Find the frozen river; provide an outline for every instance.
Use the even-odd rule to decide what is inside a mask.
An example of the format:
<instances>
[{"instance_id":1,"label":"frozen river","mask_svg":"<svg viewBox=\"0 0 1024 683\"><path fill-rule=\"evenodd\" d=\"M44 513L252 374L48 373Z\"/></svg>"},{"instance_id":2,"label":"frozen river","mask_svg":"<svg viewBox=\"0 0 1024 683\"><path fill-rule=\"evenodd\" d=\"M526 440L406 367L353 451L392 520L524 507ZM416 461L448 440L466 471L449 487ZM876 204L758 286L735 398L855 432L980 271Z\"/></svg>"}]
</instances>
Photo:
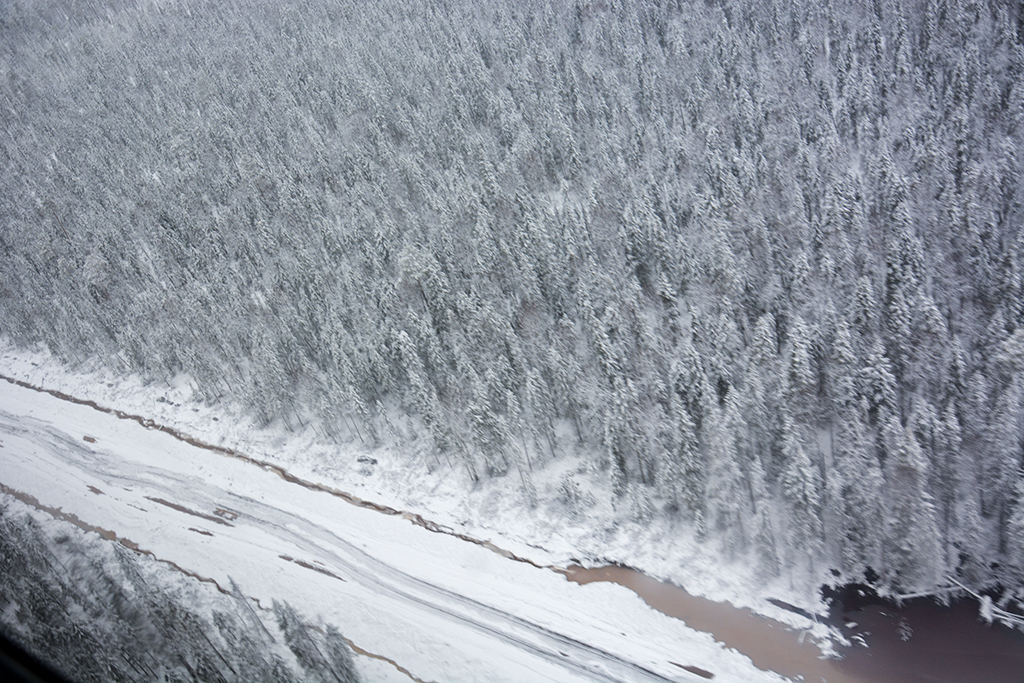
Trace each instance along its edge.
<instances>
[{"instance_id":1,"label":"frozen river","mask_svg":"<svg viewBox=\"0 0 1024 683\"><path fill-rule=\"evenodd\" d=\"M77 524L200 579L227 586L233 578L261 605L278 598L338 625L364 656L391 663L394 680L463 681L779 681L785 677L810 681L1019 681L1024 667L1024 634L988 628L965 606L943 612L928 604L915 605L900 615L875 605L836 618L871 648L855 645L841 662L826 660L804 633L728 605L690 596L680 589L619 567L590 570L549 566L496 552L494 546L440 530L421 517L359 500L340 491L295 477L281 468L161 427L145 417L126 414L10 382L0 382L0 485L3 491L59 519Z\"/></svg>"}]
</instances>

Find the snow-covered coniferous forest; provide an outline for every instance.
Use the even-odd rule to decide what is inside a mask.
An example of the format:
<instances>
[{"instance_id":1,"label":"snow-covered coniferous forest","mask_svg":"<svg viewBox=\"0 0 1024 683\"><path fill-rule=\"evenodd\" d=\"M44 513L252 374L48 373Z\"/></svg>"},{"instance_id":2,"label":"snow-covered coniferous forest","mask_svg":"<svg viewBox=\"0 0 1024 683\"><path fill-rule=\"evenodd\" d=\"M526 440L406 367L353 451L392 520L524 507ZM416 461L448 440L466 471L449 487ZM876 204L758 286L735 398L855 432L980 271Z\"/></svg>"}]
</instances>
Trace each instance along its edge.
<instances>
[{"instance_id":1,"label":"snow-covered coniferous forest","mask_svg":"<svg viewBox=\"0 0 1024 683\"><path fill-rule=\"evenodd\" d=\"M111 2L10 2L0 7L0 333L26 348L40 343L72 368L88 361L159 382L185 374L205 402L241 402L264 424L316 429L324 442L390 448L471 481L498 481L528 506L585 504L569 474L556 495L533 484L539 475L572 452L617 506L640 521L670 516L725 553L815 586L833 569L842 580L861 580L870 567L883 590L925 593L953 577L975 590L999 586L1024 599L1024 196L1024 12L1017 3L957 0L768 2L325 1Z\"/></svg>"}]
</instances>

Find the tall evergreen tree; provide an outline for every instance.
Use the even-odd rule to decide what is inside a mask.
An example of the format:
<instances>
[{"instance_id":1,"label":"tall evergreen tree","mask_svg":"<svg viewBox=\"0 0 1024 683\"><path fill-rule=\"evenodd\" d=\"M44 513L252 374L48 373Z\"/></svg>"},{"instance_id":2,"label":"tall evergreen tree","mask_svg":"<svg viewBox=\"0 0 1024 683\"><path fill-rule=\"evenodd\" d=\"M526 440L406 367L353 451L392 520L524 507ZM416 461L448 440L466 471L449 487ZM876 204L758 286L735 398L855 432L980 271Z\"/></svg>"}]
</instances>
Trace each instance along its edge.
<instances>
[{"instance_id":1,"label":"tall evergreen tree","mask_svg":"<svg viewBox=\"0 0 1024 683\"><path fill-rule=\"evenodd\" d=\"M884 545L885 581L896 590L907 592L927 590L936 585L945 570L933 498L928 489L928 464L916 439L910 429L902 429L897 425L890 425L894 443L885 466L885 491L886 525Z\"/></svg>"},{"instance_id":2,"label":"tall evergreen tree","mask_svg":"<svg viewBox=\"0 0 1024 683\"><path fill-rule=\"evenodd\" d=\"M807 453L797 426L790 422L784 426L783 460L785 464L780 480L782 494L790 509L790 524L789 545L792 556L800 562L806 560L812 563L819 554L822 543L822 531L823 487L818 466L812 462Z\"/></svg>"}]
</instances>

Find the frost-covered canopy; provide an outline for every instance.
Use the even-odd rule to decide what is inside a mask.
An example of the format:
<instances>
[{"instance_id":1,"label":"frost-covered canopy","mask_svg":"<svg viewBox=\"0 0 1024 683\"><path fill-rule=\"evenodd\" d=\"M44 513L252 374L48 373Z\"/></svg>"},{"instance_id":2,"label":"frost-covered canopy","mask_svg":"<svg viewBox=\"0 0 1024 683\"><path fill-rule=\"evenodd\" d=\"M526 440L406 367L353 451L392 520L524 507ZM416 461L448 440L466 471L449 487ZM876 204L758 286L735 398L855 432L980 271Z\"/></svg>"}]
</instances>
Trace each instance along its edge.
<instances>
[{"instance_id":1,"label":"frost-covered canopy","mask_svg":"<svg viewBox=\"0 0 1024 683\"><path fill-rule=\"evenodd\" d=\"M1021 166L1024 117L1024 19L1016 3L949 0L910 2L390 2L159 2L12 2L0 7L0 140L0 330L22 344L42 342L71 364L89 358L155 379L186 372L209 401L231 396L267 422L314 423L330 438L386 443L428 440L427 458L530 490L530 474L570 449L582 449L639 514L680 515L739 553L753 551L766 566L833 566L854 577L870 565L895 589L927 589L949 573L972 585L1024 586L1024 405Z\"/></svg>"}]
</instances>

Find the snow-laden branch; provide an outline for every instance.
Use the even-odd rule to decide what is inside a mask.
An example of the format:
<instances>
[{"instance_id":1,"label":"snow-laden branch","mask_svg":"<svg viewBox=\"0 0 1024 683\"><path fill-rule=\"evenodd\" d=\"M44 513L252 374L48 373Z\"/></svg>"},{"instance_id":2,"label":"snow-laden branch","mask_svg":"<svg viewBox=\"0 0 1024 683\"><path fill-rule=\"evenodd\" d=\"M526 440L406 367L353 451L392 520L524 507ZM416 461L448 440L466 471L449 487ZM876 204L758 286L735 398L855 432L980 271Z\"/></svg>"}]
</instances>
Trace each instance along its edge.
<instances>
[{"instance_id":1,"label":"snow-laden branch","mask_svg":"<svg viewBox=\"0 0 1024 683\"><path fill-rule=\"evenodd\" d=\"M968 588L958 581L951 577L946 577L954 584L978 600L980 604L980 616L991 624L994 618L997 618L1005 624L1009 626L1015 626L1024 629L1024 617L1012 613L1002 609L994 605L991 597L980 594Z\"/></svg>"}]
</instances>

